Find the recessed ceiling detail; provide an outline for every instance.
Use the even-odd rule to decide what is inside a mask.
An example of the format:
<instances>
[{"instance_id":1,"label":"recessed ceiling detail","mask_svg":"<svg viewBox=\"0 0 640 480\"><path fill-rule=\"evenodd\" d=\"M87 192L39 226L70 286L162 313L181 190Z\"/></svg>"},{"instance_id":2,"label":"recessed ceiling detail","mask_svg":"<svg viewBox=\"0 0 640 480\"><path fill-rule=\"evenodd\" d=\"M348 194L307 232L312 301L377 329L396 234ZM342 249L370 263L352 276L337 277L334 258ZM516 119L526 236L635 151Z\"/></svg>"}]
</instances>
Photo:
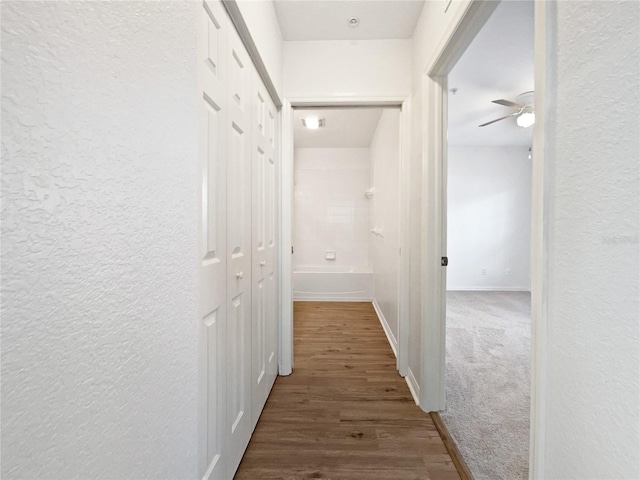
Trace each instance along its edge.
<instances>
[{"instance_id":1,"label":"recessed ceiling detail","mask_svg":"<svg viewBox=\"0 0 640 480\"><path fill-rule=\"evenodd\" d=\"M339 40L402 39L411 39L425 0L275 0L274 4L284 41ZM356 19L356 24L352 25L352 19Z\"/></svg>"}]
</instances>

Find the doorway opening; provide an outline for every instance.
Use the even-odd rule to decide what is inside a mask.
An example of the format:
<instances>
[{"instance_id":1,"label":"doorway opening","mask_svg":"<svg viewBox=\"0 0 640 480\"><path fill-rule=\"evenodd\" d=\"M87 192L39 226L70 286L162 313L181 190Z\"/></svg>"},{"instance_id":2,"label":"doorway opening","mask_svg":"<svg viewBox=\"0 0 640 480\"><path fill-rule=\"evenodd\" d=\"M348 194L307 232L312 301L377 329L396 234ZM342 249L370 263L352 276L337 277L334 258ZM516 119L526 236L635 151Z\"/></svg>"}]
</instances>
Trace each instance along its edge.
<instances>
[{"instance_id":1,"label":"doorway opening","mask_svg":"<svg viewBox=\"0 0 640 480\"><path fill-rule=\"evenodd\" d=\"M446 170L446 250L449 263L446 272L445 408L441 416L475 478L528 479L529 451L531 317L532 159L534 108L534 1L501 2L448 74L447 83L448 116Z\"/></svg>"},{"instance_id":2,"label":"doorway opening","mask_svg":"<svg viewBox=\"0 0 640 480\"><path fill-rule=\"evenodd\" d=\"M368 302L372 304L396 358L396 368L404 377L407 335L405 292L407 292L408 259L400 253L407 237L404 233L408 226L403 207L408 200L408 189L403 187L408 178L408 153L402 143L402 129L408 127L401 101L391 99L372 103L353 100L346 104L328 104L321 102L300 102L293 108L285 102L283 113L283 205L282 317L281 374L287 374L287 360L293 368L293 301ZM289 265L284 257L285 251L288 255ZM291 316L288 322L288 308Z\"/></svg>"}]
</instances>

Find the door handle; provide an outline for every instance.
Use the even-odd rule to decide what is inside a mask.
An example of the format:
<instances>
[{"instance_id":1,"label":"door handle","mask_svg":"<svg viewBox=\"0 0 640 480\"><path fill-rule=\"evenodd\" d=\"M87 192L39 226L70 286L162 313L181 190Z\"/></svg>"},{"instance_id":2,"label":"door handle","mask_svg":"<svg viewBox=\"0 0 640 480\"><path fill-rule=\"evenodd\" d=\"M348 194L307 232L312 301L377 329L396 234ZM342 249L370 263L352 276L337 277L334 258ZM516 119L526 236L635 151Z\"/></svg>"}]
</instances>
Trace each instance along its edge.
<instances>
[{"instance_id":1,"label":"door handle","mask_svg":"<svg viewBox=\"0 0 640 480\"><path fill-rule=\"evenodd\" d=\"M266 261L260 261L260 266L262 267L266 266Z\"/></svg>"},{"instance_id":2,"label":"door handle","mask_svg":"<svg viewBox=\"0 0 640 480\"><path fill-rule=\"evenodd\" d=\"M237 279L242 279L243 277L243 272L241 271L237 273L236 276Z\"/></svg>"}]
</instances>

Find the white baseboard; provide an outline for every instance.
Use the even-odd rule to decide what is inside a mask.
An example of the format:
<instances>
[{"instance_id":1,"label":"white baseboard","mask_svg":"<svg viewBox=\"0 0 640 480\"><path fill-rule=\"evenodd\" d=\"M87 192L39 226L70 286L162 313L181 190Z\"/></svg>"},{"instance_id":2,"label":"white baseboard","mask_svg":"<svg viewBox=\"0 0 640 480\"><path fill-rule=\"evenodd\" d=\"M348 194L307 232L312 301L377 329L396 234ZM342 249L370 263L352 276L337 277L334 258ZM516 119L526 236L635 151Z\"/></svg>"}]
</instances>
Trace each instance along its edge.
<instances>
[{"instance_id":1,"label":"white baseboard","mask_svg":"<svg viewBox=\"0 0 640 480\"><path fill-rule=\"evenodd\" d=\"M373 299L372 304L388 340L395 356L398 357L397 346L397 341L393 334L383 313L380 307L375 299Z\"/></svg>"},{"instance_id":2,"label":"white baseboard","mask_svg":"<svg viewBox=\"0 0 640 480\"><path fill-rule=\"evenodd\" d=\"M415 403L419 406L420 402L419 403L420 393L420 387L410 367L409 367L407 371L407 375L405 378Z\"/></svg>"},{"instance_id":3,"label":"white baseboard","mask_svg":"<svg viewBox=\"0 0 640 480\"><path fill-rule=\"evenodd\" d=\"M526 292L530 292L530 287L513 287L491 286L471 286L461 287L455 286L457 287L447 287L447 291L505 291Z\"/></svg>"},{"instance_id":4,"label":"white baseboard","mask_svg":"<svg viewBox=\"0 0 640 480\"><path fill-rule=\"evenodd\" d=\"M322 297L316 296L312 297L302 296L294 296L293 301L296 302L362 302L369 303L373 300L371 298L355 297L336 297L328 296Z\"/></svg>"}]
</instances>

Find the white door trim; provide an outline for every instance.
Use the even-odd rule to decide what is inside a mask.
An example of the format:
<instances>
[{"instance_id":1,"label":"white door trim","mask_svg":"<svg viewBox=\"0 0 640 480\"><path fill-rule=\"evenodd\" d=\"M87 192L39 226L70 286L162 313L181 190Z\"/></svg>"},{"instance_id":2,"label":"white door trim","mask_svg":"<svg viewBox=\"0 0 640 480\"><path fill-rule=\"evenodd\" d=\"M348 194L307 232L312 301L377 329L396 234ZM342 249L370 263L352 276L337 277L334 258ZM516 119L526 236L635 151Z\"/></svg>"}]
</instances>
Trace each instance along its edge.
<instances>
[{"instance_id":1,"label":"white door trim","mask_svg":"<svg viewBox=\"0 0 640 480\"><path fill-rule=\"evenodd\" d=\"M398 338L397 368L401 376L406 377L408 373L409 357L410 323L410 205L411 132L411 120L410 101L405 101L402 105L400 116L400 178L399 182L400 190L400 226L399 239L400 255L398 297Z\"/></svg>"},{"instance_id":2,"label":"white door trim","mask_svg":"<svg viewBox=\"0 0 640 480\"><path fill-rule=\"evenodd\" d=\"M430 77L425 75L422 79L422 136L423 140L422 163L422 234L421 245L422 259L421 272L422 324L421 349L420 407L426 411L436 411L443 410L445 405L445 385L444 381L445 365L445 291L443 287L446 273L440 263L446 251L446 241L443 229L444 199L444 167L446 163L446 98L446 77Z\"/></svg>"},{"instance_id":3,"label":"white door trim","mask_svg":"<svg viewBox=\"0 0 640 480\"><path fill-rule=\"evenodd\" d=\"M291 104L286 97L283 101L280 117L281 121L280 168L281 175L280 188L280 249L279 260L280 298L278 339L279 351L279 375L291 375L293 366L293 308L292 257L293 183L293 112Z\"/></svg>"},{"instance_id":4,"label":"white door trim","mask_svg":"<svg viewBox=\"0 0 640 480\"><path fill-rule=\"evenodd\" d=\"M444 378L445 370L446 270L441 265L441 257L446 255L446 217L447 113L447 75L494 11L499 2L480 0L469 1L428 65L422 77L422 186L422 246L423 262L421 267L422 329L422 366L420 407L426 411L443 411L445 404L445 389Z\"/></svg>"},{"instance_id":5,"label":"white door trim","mask_svg":"<svg viewBox=\"0 0 640 480\"><path fill-rule=\"evenodd\" d=\"M321 95L312 97L291 95L286 97L292 107L302 108L327 107L401 107L408 97L407 95L373 96L330 95Z\"/></svg>"},{"instance_id":6,"label":"white door trim","mask_svg":"<svg viewBox=\"0 0 640 480\"><path fill-rule=\"evenodd\" d=\"M421 281L423 308L421 348L422 348L421 407L428 412L444 409L444 372L446 296L445 273L440 265L440 257L446 254L445 210L446 206L446 185L447 75L499 3L485 0L470 0L457 22L450 30L422 77L422 135L423 139L422 218L424 224L422 243L423 260ZM544 115L553 105L555 90L552 80L553 66L548 59L554 55L554 2L535 2L535 99L536 119L533 154L531 309L532 332L530 438L530 454L529 477L533 479L544 478L544 420L545 416L547 312L548 239L549 235L546 187L552 165L544 163L549 154L550 137L548 127L544 125Z\"/></svg>"},{"instance_id":7,"label":"white door trim","mask_svg":"<svg viewBox=\"0 0 640 480\"><path fill-rule=\"evenodd\" d=\"M555 75L555 63L552 59L556 54L556 33L555 12L556 6L554 2L535 2L535 100L536 122L534 126L532 157L532 251L531 278L531 319L532 323L531 344L530 438L529 479L545 479L544 441L546 430L547 350L547 331L548 313L547 309L548 287L549 215L548 204L551 194L546 192L551 184L554 153L551 149L555 146L552 127L545 122L546 114L555 108L557 91L554 81Z\"/></svg>"},{"instance_id":8,"label":"white door trim","mask_svg":"<svg viewBox=\"0 0 640 480\"><path fill-rule=\"evenodd\" d=\"M279 375L289 375L293 368L293 299L291 254L292 240L293 168L293 107L345 107L349 106L372 107L396 106L401 108L401 160L403 167L408 167L410 159L409 151L411 127L410 122L408 97L404 95L390 96L365 96L318 95L313 97L299 96L284 97L281 113L282 125L282 154L281 165L282 170L281 193L281 245L280 268L281 289L280 293L281 309L279 337L280 353ZM409 244L408 220L404 216L400 234L402 251L401 264L401 278L403 291L400 300L400 306L397 368L402 375L406 375L408 364L409 329L408 304L403 301L408 298ZM408 188L401 192L401 205L409 205ZM408 185L409 179L403 179L404 184Z\"/></svg>"}]
</instances>

